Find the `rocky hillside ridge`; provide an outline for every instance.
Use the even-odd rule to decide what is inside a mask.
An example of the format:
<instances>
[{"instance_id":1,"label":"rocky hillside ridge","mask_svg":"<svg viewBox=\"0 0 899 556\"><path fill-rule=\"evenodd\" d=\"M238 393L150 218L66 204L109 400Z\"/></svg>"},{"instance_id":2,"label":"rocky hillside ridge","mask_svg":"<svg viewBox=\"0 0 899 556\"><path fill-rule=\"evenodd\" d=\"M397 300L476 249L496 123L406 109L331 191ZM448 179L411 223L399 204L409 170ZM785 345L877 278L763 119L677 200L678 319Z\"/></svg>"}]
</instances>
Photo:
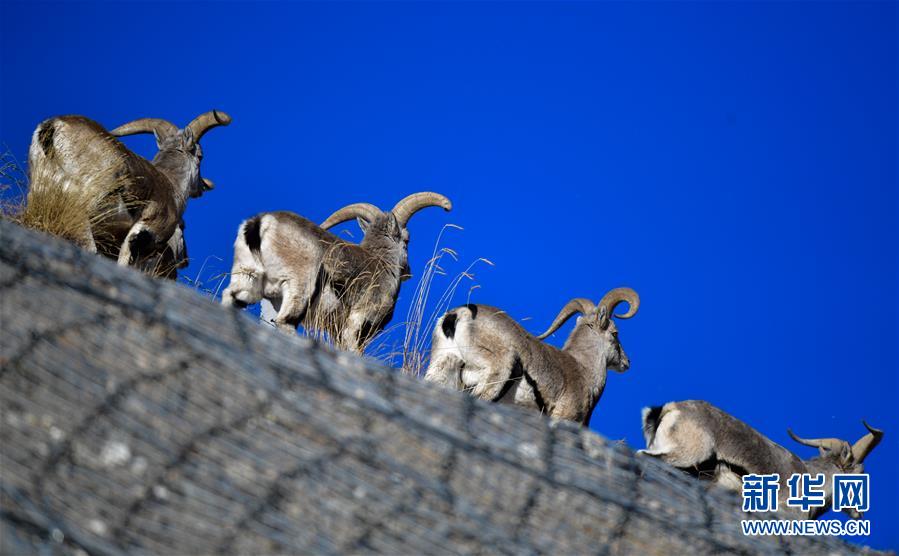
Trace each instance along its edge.
<instances>
[{"instance_id":1,"label":"rocky hillside ridge","mask_svg":"<svg viewBox=\"0 0 899 556\"><path fill-rule=\"evenodd\" d=\"M743 537L737 497L706 486L652 459L635 458L630 449L569 423L555 423L535 413L473 400L304 339L284 336L181 285L151 279L54 239L0 220L0 448L0 553L146 554L153 553L382 553L643 554L869 553L864 549L833 539Z\"/></svg>"}]
</instances>

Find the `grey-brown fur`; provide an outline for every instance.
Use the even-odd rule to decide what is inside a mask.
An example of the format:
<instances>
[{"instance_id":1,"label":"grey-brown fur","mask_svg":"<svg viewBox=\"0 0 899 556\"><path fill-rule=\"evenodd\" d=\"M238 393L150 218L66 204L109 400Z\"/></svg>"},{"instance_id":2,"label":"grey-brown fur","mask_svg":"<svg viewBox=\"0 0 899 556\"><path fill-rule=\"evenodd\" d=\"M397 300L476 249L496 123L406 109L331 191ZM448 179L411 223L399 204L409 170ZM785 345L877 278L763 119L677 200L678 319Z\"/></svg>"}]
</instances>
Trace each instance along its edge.
<instances>
[{"instance_id":1,"label":"grey-brown fur","mask_svg":"<svg viewBox=\"0 0 899 556\"><path fill-rule=\"evenodd\" d=\"M410 277L407 258L409 235L406 225L409 217L426 206L440 206L447 210L451 208L449 200L435 193L418 193L407 197L390 211L381 211L371 205L352 205L336 212L320 226L298 215L285 211L264 213L242 222L236 238L234 260L230 282L222 295L222 304L246 306L267 298L278 312L274 324L291 334L300 323L308 330L325 331L339 347L361 352L368 340L384 328L391 318L402 281ZM366 235L358 245L346 241L327 231L331 226L356 217Z\"/></svg>"},{"instance_id":2,"label":"grey-brown fur","mask_svg":"<svg viewBox=\"0 0 899 556\"><path fill-rule=\"evenodd\" d=\"M177 247L185 242L180 231L187 198L195 197L212 188L212 182L200 177L199 167L203 154L198 142L204 133L213 127L230 123L230 116L221 112L212 111L198 117L182 130L165 120L147 119L133 121L110 132L94 121L82 116L64 116L47 119L36 127L29 151L29 172L50 172L61 189L75 191L88 187L82 177L101 168L108 171L116 186L92 185L95 190L82 193L107 198L102 206L111 208L96 227L85 231L87 249L117 258L119 264L144 266L148 260L157 261L171 256L164 252L186 251ZM115 137L138 133L154 133L159 150L151 162L129 150ZM97 245L97 237L111 238L110 245ZM186 257L173 262L178 267L186 265Z\"/></svg>"},{"instance_id":3,"label":"grey-brown fur","mask_svg":"<svg viewBox=\"0 0 899 556\"><path fill-rule=\"evenodd\" d=\"M848 442L836 439L800 440L805 444L819 446L819 456L803 460L782 446L772 441L742 421L704 401L691 400L667 403L663 406L643 409L643 427L647 448L637 453L652 456L732 490L740 490L744 474L780 474L780 487L778 494L779 508L785 508L789 492L787 481L793 473L825 474L825 492L827 503L824 508L811 508L807 514L796 510L800 517L813 519L824 513L829 506L832 495L832 476L837 473L863 473L863 460L878 443L884 433L868 427L869 433L851 447ZM857 513L851 512L851 517L860 517Z\"/></svg>"},{"instance_id":4,"label":"grey-brown fur","mask_svg":"<svg viewBox=\"0 0 899 556\"><path fill-rule=\"evenodd\" d=\"M611 319L614 307L624 299L616 294L627 290L631 303L629 314L616 316L630 318L636 311L640 300L632 290L621 288L611 291L596 307L586 300L574 300L568 304L547 332L539 337L534 337L503 311L487 305L468 305L450 310L438 321L433 334L431 358L425 380L468 391L476 397L486 400L513 404L538 410L552 417L587 424L606 384L607 368L622 373L629 368L630 361L620 345L616 324ZM577 311L582 313L561 350L541 341Z\"/></svg>"}]
</instances>

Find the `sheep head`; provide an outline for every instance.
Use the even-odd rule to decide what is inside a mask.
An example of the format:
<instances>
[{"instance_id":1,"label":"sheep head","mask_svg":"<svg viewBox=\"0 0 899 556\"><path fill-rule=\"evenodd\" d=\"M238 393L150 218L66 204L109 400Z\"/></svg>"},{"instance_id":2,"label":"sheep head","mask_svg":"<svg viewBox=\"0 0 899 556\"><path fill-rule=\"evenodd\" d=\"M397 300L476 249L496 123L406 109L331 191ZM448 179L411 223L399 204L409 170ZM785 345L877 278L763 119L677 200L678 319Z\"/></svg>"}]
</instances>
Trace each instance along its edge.
<instances>
[{"instance_id":1,"label":"sheep head","mask_svg":"<svg viewBox=\"0 0 899 556\"><path fill-rule=\"evenodd\" d=\"M847 441L835 438L804 439L794 434L792 430L788 428L788 433L792 439L801 444L819 449L819 455L808 460L808 464L818 470L825 471L828 475L838 473L858 474L864 472L864 460L882 440L883 431L873 428L863 421L868 433L852 445ZM861 513L854 509L844 510L852 519L858 519L862 517Z\"/></svg>"},{"instance_id":2,"label":"sheep head","mask_svg":"<svg viewBox=\"0 0 899 556\"><path fill-rule=\"evenodd\" d=\"M563 349L568 349L576 342L580 343L585 342L599 349L605 355L604 367L619 372L623 372L629 369L629 360L619 341L617 327L612 318L629 319L637 313L640 302L638 294L630 288L615 288L606 293L596 306L586 298L574 298L566 304L546 331L536 338L543 340L553 333L575 314L580 313L576 325ZM628 302L628 312L620 314L613 313L617 306L624 302Z\"/></svg>"},{"instance_id":3,"label":"sheep head","mask_svg":"<svg viewBox=\"0 0 899 556\"><path fill-rule=\"evenodd\" d=\"M835 438L804 439L794 434L792 430L788 428L788 433L792 439L801 444L812 447L818 448L819 452L818 460L831 463L844 473L863 473L863 461L880 442L884 434L882 430L875 429L863 421L863 425L869 432L851 446L847 441Z\"/></svg>"},{"instance_id":4,"label":"sheep head","mask_svg":"<svg viewBox=\"0 0 899 556\"><path fill-rule=\"evenodd\" d=\"M408 250L409 234L407 228L408 221L416 212L430 206L441 207L449 212L453 206L446 196L431 192L422 192L410 195L401 200L389 211L383 211L370 203L356 203L340 209L327 218L320 226L324 229L329 229L338 224L355 218L365 235L361 246L372 251L397 264L400 269L400 276L403 281L412 276L408 263Z\"/></svg>"},{"instance_id":5,"label":"sheep head","mask_svg":"<svg viewBox=\"0 0 899 556\"><path fill-rule=\"evenodd\" d=\"M224 112L213 110L198 116L183 129L179 129L169 121L157 118L142 118L119 126L109 133L117 137L146 133L152 133L156 140L158 151L152 162L165 173L183 178L179 180L185 187L187 193L190 197L195 198L214 188L214 182L201 176L199 169L203 154L199 142L205 133L215 127L230 125L231 117Z\"/></svg>"}]
</instances>

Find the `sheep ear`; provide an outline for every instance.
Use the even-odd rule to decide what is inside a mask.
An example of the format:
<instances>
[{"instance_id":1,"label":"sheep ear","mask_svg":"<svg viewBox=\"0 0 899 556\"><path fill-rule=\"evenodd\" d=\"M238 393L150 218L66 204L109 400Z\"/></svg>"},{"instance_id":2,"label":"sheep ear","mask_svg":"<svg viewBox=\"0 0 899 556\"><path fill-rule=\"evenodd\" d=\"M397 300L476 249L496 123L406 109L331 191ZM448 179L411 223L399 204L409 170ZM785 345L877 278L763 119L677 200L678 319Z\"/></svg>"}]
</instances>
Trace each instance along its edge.
<instances>
[{"instance_id":1,"label":"sheep ear","mask_svg":"<svg viewBox=\"0 0 899 556\"><path fill-rule=\"evenodd\" d=\"M608 327L609 321L608 314L606 306L601 306L598 310L597 317L597 321L602 329Z\"/></svg>"},{"instance_id":2,"label":"sheep ear","mask_svg":"<svg viewBox=\"0 0 899 556\"><path fill-rule=\"evenodd\" d=\"M849 464L852 458L851 450L848 445L843 446L840 457L842 462L845 464Z\"/></svg>"},{"instance_id":3,"label":"sheep ear","mask_svg":"<svg viewBox=\"0 0 899 556\"><path fill-rule=\"evenodd\" d=\"M185 128L181 133L181 143L182 147L185 151L189 151L195 144L193 131L189 128Z\"/></svg>"},{"instance_id":4,"label":"sheep ear","mask_svg":"<svg viewBox=\"0 0 899 556\"><path fill-rule=\"evenodd\" d=\"M369 228L370 224L368 221L361 217L357 217L357 222L363 233L367 233Z\"/></svg>"},{"instance_id":5,"label":"sheep ear","mask_svg":"<svg viewBox=\"0 0 899 556\"><path fill-rule=\"evenodd\" d=\"M154 137L157 145L157 149L160 150L162 149L163 141L163 137L158 130L154 129L153 132Z\"/></svg>"}]
</instances>

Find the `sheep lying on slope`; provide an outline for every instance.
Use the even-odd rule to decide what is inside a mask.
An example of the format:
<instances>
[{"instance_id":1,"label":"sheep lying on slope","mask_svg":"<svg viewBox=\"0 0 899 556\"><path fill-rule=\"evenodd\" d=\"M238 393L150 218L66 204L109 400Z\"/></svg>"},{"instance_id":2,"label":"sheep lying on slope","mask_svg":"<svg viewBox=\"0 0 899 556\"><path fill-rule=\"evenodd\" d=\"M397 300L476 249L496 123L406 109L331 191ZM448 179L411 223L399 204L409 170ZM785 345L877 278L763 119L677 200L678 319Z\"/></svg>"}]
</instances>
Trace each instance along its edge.
<instances>
[{"instance_id":1,"label":"sheep lying on slope","mask_svg":"<svg viewBox=\"0 0 899 556\"><path fill-rule=\"evenodd\" d=\"M745 423L704 401L691 400L671 403L643 410L643 427L647 448L637 453L654 457L732 490L739 491L742 487L742 476L748 474L779 474L780 486L778 493L780 507L784 507L789 494L787 481L793 473L824 474L826 507L811 507L801 518L813 519L824 513L829 507L832 496L832 475L840 473L862 473L864 460L882 439L884 433L863 423L869 432L854 444L835 438L801 439L788 430L791 437L799 443L819 449L819 455L803 461L790 451L769 439ZM853 510L847 512L853 519L861 516Z\"/></svg>"}]
</instances>

